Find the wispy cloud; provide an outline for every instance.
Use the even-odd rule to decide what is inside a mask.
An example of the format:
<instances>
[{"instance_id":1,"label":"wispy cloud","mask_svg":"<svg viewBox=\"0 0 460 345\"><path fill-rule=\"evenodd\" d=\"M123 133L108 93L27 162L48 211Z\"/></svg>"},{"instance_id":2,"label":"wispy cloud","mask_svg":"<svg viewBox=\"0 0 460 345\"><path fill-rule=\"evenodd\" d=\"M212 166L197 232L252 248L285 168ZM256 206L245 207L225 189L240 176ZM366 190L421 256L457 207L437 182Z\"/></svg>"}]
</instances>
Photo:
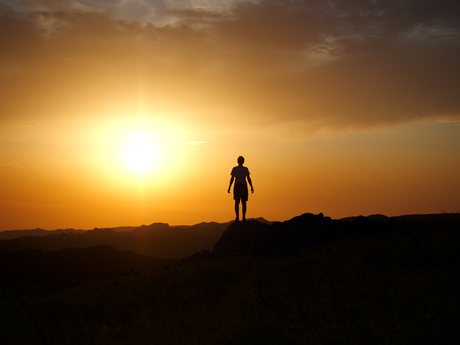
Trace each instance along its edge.
<instances>
[{"instance_id":1,"label":"wispy cloud","mask_svg":"<svg viewBox=\"0 0 460 345\"><path fill-rule=\"evenodd\" d=\"M185 137L171 137L167 138L167 140L183 140L187 138Z\"/></svg>"},{"instance_id":2,"label":"wispy cloud","mask_svg":"<svg viewBox=\"0 0 460 345\"><path fill-rule=\"evenodd\" d=\"M193 141L191 142L187 142L188 145L194 145L205 144L208 142L206 141Z\"/></svg>"},{"instance_id":3,"label":"wispy cloud","mask_svg":"<svg viewBox=\"0 0 460 345\"><path fill-rule=\"evenodd\" d=\"M0 94L10 95L3 103L2 119L69 116L109 111L127 104L137 110L141 82L147 108L168 109L172 121L191 121L207 125L209 120L193 114L208 114L212 109L214 122L231 124L244 122L251 126L296 123L295 130L312 132L324 129L368 128L429 119L438 119L447 114L460 118L460 20L460 3L449 0L408 1L311 0L307 1L227 1L226 10L218 10L189 1L129 1L119 2L61 1L58 9L51 6L52 1L23 1L33 5L19 9L14 7L0 7L0 45L9 48L0 55ZM174 19L170 24L146 25L145 20L154 22L166 16Z\"/></svg>"},{"instance_id":4,"label":"wispy cloud","mask_svg":"<svg viewBox=\"0 0 460 345\"><path fill-rule=\"evenodd\" d=\"M0 165L0 168L5 169L19 171L34 171L36 172L41 171L38 168L34 167L24 166L17 163L11 162L7 163L2 165Z\"/></svg>"}]
</instances>

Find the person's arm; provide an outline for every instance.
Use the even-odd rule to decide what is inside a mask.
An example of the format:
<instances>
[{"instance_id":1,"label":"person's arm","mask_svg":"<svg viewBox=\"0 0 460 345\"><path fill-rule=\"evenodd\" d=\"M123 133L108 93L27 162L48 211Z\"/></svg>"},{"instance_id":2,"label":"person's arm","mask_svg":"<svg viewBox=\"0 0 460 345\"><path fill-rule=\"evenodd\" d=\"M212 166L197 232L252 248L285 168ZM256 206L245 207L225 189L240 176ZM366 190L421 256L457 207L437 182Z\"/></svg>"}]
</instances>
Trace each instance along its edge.
<instances>
[{"instance_id":1,"label":"person's arm","mask_svg":"<svg viewBox=\"0 0 460 345\"><path fill-rule=\"evenodd\" d=\"M234 176L232 176L230 180L229 186L228 189L228 193L230 193L231 187L233 183L234 179Z\"/></svg>"},{"instance_id":2,"label":"person's arm","mask_svg":"<svg viewBox=\"0 0 460 345\"><path fill-rule=\"evenodd\" d=\"M251 193L254 193L253 184L252 186L252 181L249 175L247 175L247 179L249 184L251 187Z\"/></svg>"}]
</instances>

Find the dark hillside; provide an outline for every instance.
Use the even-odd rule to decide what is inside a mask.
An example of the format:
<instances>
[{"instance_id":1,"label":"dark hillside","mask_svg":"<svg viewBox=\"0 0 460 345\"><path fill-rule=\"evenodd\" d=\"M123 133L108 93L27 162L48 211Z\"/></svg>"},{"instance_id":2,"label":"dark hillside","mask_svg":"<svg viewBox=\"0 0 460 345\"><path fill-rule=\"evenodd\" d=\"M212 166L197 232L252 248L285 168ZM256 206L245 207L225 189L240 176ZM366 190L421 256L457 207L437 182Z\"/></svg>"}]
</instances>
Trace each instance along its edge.
<instances>
[{"instance_id":1,"label":"dark hillside","mask_svg":"<svg viewBox=\"0 0 460 345\"><path fill-rule=\"evenodd\" d=\"M54 288L44 281L28 287L26 291L11 288L0 300L0 338L3 344L335 344L457 344L460 336L458 325L460 321L460 230L458 218L454 215L427 217L425 221L411 217L403 221L368 219L364 217L340 221L317 215L305 214L282 223L265 224L255 221L231 224L210 252L197 254L179 264L151 273L118 275L108 279L91 279L63 288ZM89 264L105 261L100 257L85 261ZM25 264L32 264L31 273L35 269L30 258ZM69 260L63 267L73 266Z\"/></svg>"},{"instance_id":2,"label":"dark hillside","mask_svg":"<svg viewBox=\"0 0 460 345\"><path fill-rule=\"evenodd\" d=\"M4 297L8 295L8 291L15 291L16 295L30 292L34 293L47 294L57 288L61 289L65 287L75 286L83 282L110 278L125 274L132 274L149 273L172 264L174 260L158 259L126 251L120 251L112 247L104 246L96 246L84 248L69 248L58 251L45 251L37 249L28 249L16 252L0 252L0 295ZM40 287L37 291L33 290Z\"/></svg>"},{"instance_id":3,"label":"dark hillside","mask_svg":"<svg viewBox=\"0 0 460 345\"><path fill-rule=\"evenodd\" d=\"M361 217L346 221L335 221L319 215L305 214L286 222L269 225L254 221L230 225L208 257L216 260L188 260L187 264L175 265L154 273L119 275L110 279L88 280L73 287L57 289L40 281L24 293L2 295L0 302L0 338L3 344L336 344L457 344L459 336L460 307L460 234L458 221L442 217L435 221L413 222L378 221ZM64 253L50 253L48 258L37 260L44 253L28 251L21 253L2 253L2 255L25 255L25 264L30 266L25 274L32 274L43 266L36 267L35 261L49 265L60 259L63 268L73 267L74 261L61 258ZM119 265L130 256L118 252L106 262L104 258L87 256L80 269L88 268L88 275L93 274L91 265L110 268L109 262Z\"/></svg>"}]
</instances>

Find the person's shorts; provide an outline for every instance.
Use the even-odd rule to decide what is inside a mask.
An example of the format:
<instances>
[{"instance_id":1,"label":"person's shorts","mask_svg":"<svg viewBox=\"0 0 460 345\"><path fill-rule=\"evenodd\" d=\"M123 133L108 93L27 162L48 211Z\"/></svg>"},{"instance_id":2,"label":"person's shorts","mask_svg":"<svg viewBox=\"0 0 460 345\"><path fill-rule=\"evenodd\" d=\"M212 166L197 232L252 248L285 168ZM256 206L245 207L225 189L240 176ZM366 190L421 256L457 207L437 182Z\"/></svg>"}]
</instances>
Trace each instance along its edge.
<instances>
[{"instance_id":1,"label":"person's shorts","mask_svg":"<svg viewBox=\"0 0 460 345\"><path fill-rule=\"evenodd\" d=\"M248 189L247 184L236 184L235 183L233 192L234 196L234 200L248 201Z\"/></svg>"}]
</instances>

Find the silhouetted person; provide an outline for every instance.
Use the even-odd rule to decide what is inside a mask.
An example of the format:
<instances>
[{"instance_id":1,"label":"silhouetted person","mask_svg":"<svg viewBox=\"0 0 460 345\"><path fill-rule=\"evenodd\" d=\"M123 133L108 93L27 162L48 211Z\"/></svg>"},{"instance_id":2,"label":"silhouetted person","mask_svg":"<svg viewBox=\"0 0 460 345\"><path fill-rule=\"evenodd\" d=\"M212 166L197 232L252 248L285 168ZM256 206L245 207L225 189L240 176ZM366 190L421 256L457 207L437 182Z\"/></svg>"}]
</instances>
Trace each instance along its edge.
<instances>
[{"instance_id":1,"label":"silhouetted person","mask_svg":"<svg viewBox=\"0 0 460 345\"><path fill-rule=\"evenodd\" d=\"M247 221L245 217L247 208L246 203L248 199L248 192L247 181L251 187L251 193L254 193L252 182L248 168L243 166L244 162L244 157L240 156L237 158L238 165L233 168L231 172L231 177L229 185L228 192L229 194L232 185L235 180L235 183L233 192L234 196L235 204L236 221L239 221L239 204L241 200L242 205L242 209L243 221Z\"/></svg>"}]
</instances>

